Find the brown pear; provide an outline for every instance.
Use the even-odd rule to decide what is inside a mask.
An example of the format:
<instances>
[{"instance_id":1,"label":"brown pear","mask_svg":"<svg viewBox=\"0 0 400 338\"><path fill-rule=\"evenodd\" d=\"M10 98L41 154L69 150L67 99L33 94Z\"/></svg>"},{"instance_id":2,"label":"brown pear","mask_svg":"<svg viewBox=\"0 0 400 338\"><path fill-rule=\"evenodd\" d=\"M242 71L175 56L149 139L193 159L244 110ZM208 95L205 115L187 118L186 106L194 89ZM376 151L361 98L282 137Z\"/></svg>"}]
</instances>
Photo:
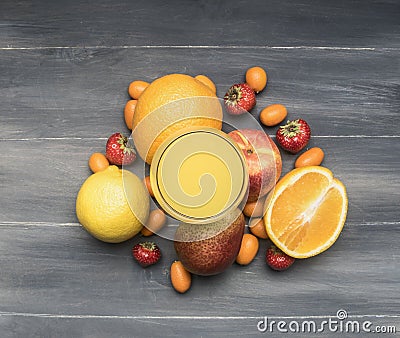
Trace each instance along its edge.
<instances>
[{"instance_id":1,"label":"brown pear","mask_svg":"<svg viewBox=\"0 0 400 338\"><path fill-rule=\"evenodd\" d=\"M239 251L245 226L245 219L241 211L236 218L229 217L225 217L213 223L205 224L188 224L184 223L179 226L176 232L174 242L174 246L179 259L187 270L194 274L201 275L214 275L222 272L233 264Z\"/></svg>"}]
</instances>

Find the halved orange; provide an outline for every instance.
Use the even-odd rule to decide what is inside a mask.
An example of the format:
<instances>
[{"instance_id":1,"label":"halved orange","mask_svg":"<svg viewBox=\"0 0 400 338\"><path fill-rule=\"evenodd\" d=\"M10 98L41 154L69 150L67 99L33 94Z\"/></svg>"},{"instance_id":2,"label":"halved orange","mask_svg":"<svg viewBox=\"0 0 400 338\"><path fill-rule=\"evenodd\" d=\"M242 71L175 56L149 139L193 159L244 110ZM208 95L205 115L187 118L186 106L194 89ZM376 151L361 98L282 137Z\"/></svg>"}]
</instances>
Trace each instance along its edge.
<instances>
[{"instance_id":1,"label":"halved orange","mask_svg":"<svg viewBox=\"0 0 400 338\"><path fill-rule=\"evenodd\" d=\"M335 178L329 169L319 166L308 166L292 170L277 183L267 211L264 217L264 221L268 235L275 245L290 256L297 258L307 258L318 254L326 250L333 245L342 230L346 219L348 203L346 189L342 182Z\"/></svg>"}]
</instances>

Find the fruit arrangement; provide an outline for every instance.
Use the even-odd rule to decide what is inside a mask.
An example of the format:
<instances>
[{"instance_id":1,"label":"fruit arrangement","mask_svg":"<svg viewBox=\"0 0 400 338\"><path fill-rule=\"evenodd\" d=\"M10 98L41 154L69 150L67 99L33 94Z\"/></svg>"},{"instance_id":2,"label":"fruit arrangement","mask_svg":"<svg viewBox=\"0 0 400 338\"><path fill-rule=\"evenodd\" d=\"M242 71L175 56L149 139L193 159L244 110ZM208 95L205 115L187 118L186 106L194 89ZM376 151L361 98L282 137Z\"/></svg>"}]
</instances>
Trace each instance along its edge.
<instances>
[{"instance_id":1,"label":"fruit arrangement","mask_svg":"<svg viewBox=\"0 0 400 338\"><path fill-rule=\"evenodd\" d=\"M176 255L170 266L169 275L173 288L179 293L186 293L192 285L192 274L206 276L221 273L235 263L241 266L249 265L259 255L260 241L270 240L272 244L265 253L265 264L275 271L287 270L296 260L312 257L326 250L334 244L344 225L347 213L347 196L345 186L326 168L321 166L325 155L321 148L315 146L305 151L295 160L294 168L281 178L282 166L281 150L294 155L306 148L311 136L311 128L305 120L298 118L290 120L278 127L274 140L265 131L282 123L288 116L288 109L283 104L273 104L262 109L258 117L263 126L258 129L236 128L224 136L235 144L246 168L248 192L238 209L231 211L231 215L222 217L206 224L182 223L177 227L172 240ZM138 243L132 249L132 257L143 268L150 268L160 260L161 251L156 242L157 237L168 222L168 210L163 210L159 203L153 209L150 202L160 196L153 181L158 178L151 173L141 179L129 169L129 165L137 161L138 155L150 169L163 144L183 130L198 128L222 130L224 111L233 118L250 113L256 106L257 95L265 89L267 84L267 73L262 67L250 67L245 74L245 81L232 85L226 92L222 100L218 100L216 86L210 78L202 74L194 77L182 74L172 74L161 77L150 83L142 80L133 81L127 89L131 99L126 102L123 116L127 128L132 131L132 141L126 136L118 132L111 135L105 144L105 153L93 153L87 162L93 174L86 179L79 191L76 202L76 213L79 221L90 234L101 241L118 243L134 238L156 238ZM207 163L196 162L201 164L189 168L189 176L203 165L207 167Z\"/></svg>"}]
</instances>

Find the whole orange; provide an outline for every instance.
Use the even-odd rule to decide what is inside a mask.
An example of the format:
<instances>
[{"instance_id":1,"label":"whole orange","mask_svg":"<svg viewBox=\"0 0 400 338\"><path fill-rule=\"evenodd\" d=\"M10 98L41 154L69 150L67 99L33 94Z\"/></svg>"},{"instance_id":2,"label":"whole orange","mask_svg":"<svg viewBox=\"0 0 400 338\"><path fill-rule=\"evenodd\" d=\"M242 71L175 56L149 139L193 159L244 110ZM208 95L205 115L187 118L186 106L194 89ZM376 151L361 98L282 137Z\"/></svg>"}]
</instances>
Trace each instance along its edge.
<instances>
[{"instance_id":1,"label":"whole orange","mask_svg":"<svg viewBox=\"0 0 400 338\"><path fill-rule=\"evenodd\" d=\"M218 129L222 129L222 107L217 97L213 91L202 83L190 76L183 74L170 74L154 80L140 96L136 105L135 112L133 119L133 139L137 150L140 156L150 165L154 154L163 141L170 136L187 128L194 127L209 127Z\"/></svg>"}]
</instances>

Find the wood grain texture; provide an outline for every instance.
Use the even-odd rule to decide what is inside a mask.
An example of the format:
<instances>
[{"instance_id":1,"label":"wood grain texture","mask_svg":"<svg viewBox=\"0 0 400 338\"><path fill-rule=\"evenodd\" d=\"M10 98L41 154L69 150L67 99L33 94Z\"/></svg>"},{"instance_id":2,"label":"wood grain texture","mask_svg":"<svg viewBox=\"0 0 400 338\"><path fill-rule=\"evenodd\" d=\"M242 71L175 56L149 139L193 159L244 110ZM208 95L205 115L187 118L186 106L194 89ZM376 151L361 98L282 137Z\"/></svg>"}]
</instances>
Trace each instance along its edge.
<instances>
[{"instance_id":1,"label":"wood grain texture","mask_svg":"<svg viewBox=\"0 0 400 338\"><path fill-rule=\"evenodd\" d=\"M3 338L24 336L28 331L33 336L48 337L49 329L58 337L62 338L66 337L103 338L114 337L117 331L119 338L130 338L134 337L143 338L166 337L214 337L218 338L227 337L269 337L280 338L285 336L306 338L311 336L330 337L340 336L339 332L326 332L315 334L280 333L275 327L272 333L261 333L257 331L257 323L263 318L237 318L225 319L221 318L207 319L196 318L192 319L158 318L146 321L141 319L128 318L124 319L116 318L112 319L106 318L61 318L21 317L17 316L5 319L0 317L0 324L4 323L3 327L7 330ZM368 321L374 323L373 327L380 326L392 326L395 321L391 318L361 317L360 322ZM378 336L371 333L347 333L341 334L349 337ZM385 333L382 337L386 336L390 337L395 335ZM288 323L295 319L287 319Z\"/></svg>"},{"instance_id":2,"label":"wood grain texture","mask_svg":"<svg viewBox=\"0 0 400 338\"><path fill-rule=\"evenodd\" d=\"M102 327L108 315L111 327L122 322L122 333L126 324L130 327L132 336L140 336L142 326L146 328L148 336L173 336L178 333L196 336L231 332L230 328L240 324L251 334L256 332L257 319L264 316L334 316L339 309L345 309L351 316L381 314L396 316L399 310L398 278L399 258L397 239L400 234L398 224L347 226L334 246L325 253L310 259L297 261L292 268L284 273L278 273L268 269L263 258L269 241L262 241L259 252L255 260L248 267L233 266L222 274L211 277L194 277L191 290L183 295L177 295L171 287L168 272L170 265L175 258L172 242L158 238L157 241L164 255L158 264L146 269L139 268L131 257L130 249L140 238L118 245L105 244L94 239L79 227L62 227L56 225L16 227L4 225L0 227L0 263L2 270L0 277L2 300L0 317L3 323L14 323L16 333L19 321L25 324L39 320L34 327L41 333L38 323L46 322L51 329L59 323L76 333L88 324L100 321ZM94 328L93 336L108 336L103 333ZM392 324L400 325L399 318L391 318ZM238 323L234 323L228 317L238 317ZM386 257L386 264L382 264L382 257ZM176 319L182 326L176 327ZM75 327L78 321L83 327ZM379 249L379 254L370 254ZM377 325L381 319L375 319Z\"/></svg>"},{"instance_id":3,"label":"wood grain texture","mask_svg":"<svg viewBox=\"0 0 400 338\"><path fill-rule=\"evenodd\" d=\"M351 319L369 320L375 325L395 325L400 333L399 264L400 192L400 113L400 2L392 0L318 1L314 0L194 1L135 1L121 0L21 1L1 0L0 8L0 337L260 337L256 324L265 316L278 320L308 320L315 315L317 321L333 317L339 309L346 309ZM269 241L262 241L258 255L251 265L244 267L234 265L221 275L206 278L194 276L192 288L184 295L177 294L170 285L168 270L176 256L171 241L156 237L163 254L161 261L153 267L142 269L132 259L130 250L141 236L115 246L93 239L76 221L75 198L81 184L90 174L87 161L91 153L104 150L107 137L117 131L127 132L122 116L129 82L138 79L149 81L168 73L207 74L216 84L220 98L232 83L243 81L245 69L255 65L266 67L268 75L268 88L257 96L258 102L253 112L254 117L268 104L281 103L287 106L290 118L303 117L310 123L313 134L309 147L320 146L326 154L323 164L345 183L349 197L349 213L343 232L333 247L317 257L297 261L286 273L276 273L265 266L264 257ZM292 169L296 156L283 152L283 174ZM263 334L269 337L289 336L275 331ZM321 336L330 337L340 335L325 331ZM274 135L277 127L265 129L268 134ZM307 337L311 334L289 334L294 337ZM345 335L360 338L366 334Z\"/></svg>"},{"instance_id":4,"label":"wood grain texture","mask_svg":"<svg viewBox=\"0 0 400 338\"><path fill-rule=\"evenodd\" d=\"M0 151L3 155L0 164L0 180L3 192L0 198L1 203L0 222L53 222L62 223L77 222L75 214L75 200L80 186L91 173L86 163L92 152L104 152L106 140L47 140L25 141L0 141ZM348 222L352 223L386 222L399 222L399 212L397 208L400 203L399 184L400 159L392 154L400 153L400 138L312 138L308 147L318 146L325 150L325 159L323 165L331 169L336 176L344 182L348 190L349 202ZM292 169L296 156L283 151L283 174Z\"/></svg>"},{"instance_id":5,"label":"wood grain texture","mask_svg":"<svg viewBox=\"0 0 400 338\"><path fill-rule=\"evenodd\" d=\"M389 0L381 1L306 1L302 0L290 1L273 0L269 1L182 1L164 2L160 0L154 1L135 1L121 0L116 3L110 0L86 1L73 0L67 2L39 1L41 2L2 0L0 6L0 20L2 24L0 32L0 47L77 46L120 45L214 45L296 46L300 45L313 46L386 47L400 47L398 14L400 10L398 1Z\"/></svg>"},{"instance_id":6,"label":"wood grain texture","mask_svg":"<svg viewBox=\"0 0 400 338\"><path fill-rule=\"evenodd\" d=\"M126 49L99 48L95 49L76 48L64 50L0 51L0 94L2 98L0 109L0 138L71 137L107 137L118 130L127 131L122 119L124 106L128 98L127 89L130 82L139 78L149 82L161 76L175 72L193 75L205 73L216 82L219 98L223 96L232 83L243 82L246 69L254 65L265 66L269 77L267 88L257 96L257 105L252 112L256 118L260 111L269 104L281 103L287 106L289 113L288 118L304 117L310 124L314 135L399 135L400 115L400 51L379 51L264 50L208 49L173 49L149 50L144 48Z\"/></svg>"}]
</instances>

